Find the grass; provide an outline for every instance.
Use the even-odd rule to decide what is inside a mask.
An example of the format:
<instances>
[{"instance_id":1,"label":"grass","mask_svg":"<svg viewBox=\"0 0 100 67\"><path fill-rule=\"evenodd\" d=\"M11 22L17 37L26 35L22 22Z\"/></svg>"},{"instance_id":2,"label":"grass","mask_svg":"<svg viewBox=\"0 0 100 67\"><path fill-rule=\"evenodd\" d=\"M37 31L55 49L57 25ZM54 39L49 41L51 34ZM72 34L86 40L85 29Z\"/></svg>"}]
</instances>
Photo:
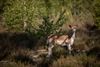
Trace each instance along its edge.
<instances>
[{"instance_id":1,"label":"grass","mask_svg":"<svg viewBox=\"0 0 100 67\"><path fill-rule=\"evenodd\" d=\"M31 67L31 65L29 64L26 65L26 64L19 62L15 63L17 62L5 61L0 61L0 67Z\"/></svg>"},{"instance_id":2,"label":"grass","mask_svg":"<svg viewBox=\"0 0 100 67\"><path fill-rule=\"evenodd\" d=\"M63 57L63 56L58 59L54 61L50 67L99 67L100 66L99 62L100 64L100 61L97 61L95 57L88 56L81 54L83 55L79 55L71 56Z\"/></svg>"}]
</instances>

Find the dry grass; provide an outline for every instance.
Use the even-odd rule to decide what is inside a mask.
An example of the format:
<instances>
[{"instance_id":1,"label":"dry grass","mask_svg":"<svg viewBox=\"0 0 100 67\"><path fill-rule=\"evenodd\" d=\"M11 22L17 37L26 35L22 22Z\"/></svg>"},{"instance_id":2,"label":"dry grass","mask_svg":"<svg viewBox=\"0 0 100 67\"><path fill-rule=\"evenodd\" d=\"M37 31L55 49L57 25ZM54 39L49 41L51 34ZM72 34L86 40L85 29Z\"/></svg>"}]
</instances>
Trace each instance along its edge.
<instances>
[{"instance_id":1,"label":"dry grass","mask_svg":"<svg viewBox=\"0 0 100 67\"><path fill-rule=\"evenodd\" d=\"M71 56L63 57L63 56L58 59L59 60L54 61L50 67L99 67L100 66L99 62L100 64L100 61L97 61L95 57L88 56L84 55L77 55L75 56Z\"/></svg>"},{"instance_id":2,"label":"dry grass","mask_svg":"<svg viewBox=\"0 0 100 67\"><path fill-rule=\"evenodd\" d=\"M32 67L32 66L33 65L27 64L27 65L23 63L19 62L15 63L17 62L5 61L0 61L0 67ZM35 67L37 66L33 66L34 67Z\"/></svg>"}]
</instances>

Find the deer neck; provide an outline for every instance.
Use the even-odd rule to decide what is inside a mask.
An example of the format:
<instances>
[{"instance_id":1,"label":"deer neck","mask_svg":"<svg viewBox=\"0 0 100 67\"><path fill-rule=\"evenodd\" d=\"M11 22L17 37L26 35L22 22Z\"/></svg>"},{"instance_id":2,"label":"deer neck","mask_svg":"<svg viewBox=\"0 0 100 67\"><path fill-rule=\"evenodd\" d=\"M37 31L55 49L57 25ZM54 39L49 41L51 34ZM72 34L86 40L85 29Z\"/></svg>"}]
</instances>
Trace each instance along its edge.
<instances>
[{"instance_id":1,"label":"deer neck","mask_svg":"<svg viewBox=\"0 0 100 67\"><path fill-rule=\"evenodd\" d=\"M75 32L74 30L71 38L70 45L73 45L75 38Z\"/></svg>"},{"instance_id":2,"label":"deer neck","mask_svg":"<svg viewBox=\"0 0 100 67\"><path fill-rule=\"evenodd\" d=\"M71 38L75 39L75 34L76 32L74 30Z\"/></svg>"}]
</instances>

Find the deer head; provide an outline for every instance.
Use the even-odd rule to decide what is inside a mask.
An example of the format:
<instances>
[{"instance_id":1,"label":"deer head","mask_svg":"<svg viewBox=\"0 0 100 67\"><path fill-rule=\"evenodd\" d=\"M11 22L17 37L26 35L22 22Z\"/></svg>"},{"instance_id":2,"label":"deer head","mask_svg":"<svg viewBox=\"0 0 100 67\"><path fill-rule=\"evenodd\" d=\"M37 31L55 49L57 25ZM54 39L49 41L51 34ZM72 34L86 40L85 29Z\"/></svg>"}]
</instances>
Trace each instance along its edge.
<instances>
[{"instance_id":1,"label":"deer head","mask_svg":"<svg viewBox=\"0 0 100 67\"><path fill-rule=\"evenodd\" d=\"M79 25L72 25L74 26L70 25L69 24L69 28L75 32L78 26Z\"/></svg>"}]
</instances>

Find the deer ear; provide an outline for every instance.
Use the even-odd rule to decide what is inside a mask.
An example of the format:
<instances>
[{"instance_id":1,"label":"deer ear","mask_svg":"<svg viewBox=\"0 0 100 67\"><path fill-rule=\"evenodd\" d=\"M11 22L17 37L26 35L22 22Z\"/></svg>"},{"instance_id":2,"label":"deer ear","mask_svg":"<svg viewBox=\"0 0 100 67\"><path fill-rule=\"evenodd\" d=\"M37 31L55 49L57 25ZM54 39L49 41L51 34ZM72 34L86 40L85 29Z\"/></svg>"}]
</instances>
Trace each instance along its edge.
<instances>
[{"instance_id":1,"label":"deer ear","mask_svg":"<svg viewBox=\"0 0 100 67\"><path fill-rule=\"evenodd\" d=\"M73 26L69 25L69 29L70 28Z\"/></svg>"}]
</instances>

